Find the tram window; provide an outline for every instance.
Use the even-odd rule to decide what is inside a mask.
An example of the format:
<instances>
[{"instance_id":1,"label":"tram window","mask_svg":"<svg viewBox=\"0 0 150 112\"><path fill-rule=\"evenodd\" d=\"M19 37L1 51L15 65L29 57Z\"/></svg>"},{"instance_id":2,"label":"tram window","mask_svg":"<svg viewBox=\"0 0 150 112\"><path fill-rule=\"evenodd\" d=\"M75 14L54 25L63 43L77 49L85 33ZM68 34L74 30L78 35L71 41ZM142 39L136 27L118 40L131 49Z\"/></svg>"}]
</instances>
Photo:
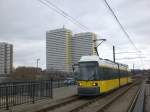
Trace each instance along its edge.
<instances>
[{"instance_id":1,"label":"tram window","mask_svg":"<svg viewBox=\"0 0 150 112\"><path fill-rule=\"evenodd\" d=\"M121 70L120 73L121 71L121 77L126 77L126 75L127 75L125 70Z\"/></svg>"},{"instance_id":2,"label":"tram window","mask_svg":"<svg viewBox=\"0 0 150 112\"><path fill-rule=\"evenodd\" d=\"M118 77L118 70L114 68L110 68L111 77L109 78L114 79Z\"/></svg>"},{"instance_id":3,"label":"tram window","mask_svg":"<svg viewBox=\"0 0 150 112\"><path fill-rule=\"evenodd\" d=\"M102 79L106 79L106 77L105 74L106 76L105 72L104 67L101 68L102 74Z\"/></svg>"},{"instance_id":4,"label":"tram window","mask_svg":"<svg viewBox=\"0 0 150 112\"><path fill-rule=\"evenodd\" d=\"M115 78L118 78L119 74L118 69L114 69Z\"/></svg>"},{"instance_id":5,"label":"tram window","mask_svg":"<svg viewBox=\"0 0 150 112\"><path fill-rule=\"evenodd\" d=\"M127 77L128 75L127 71L123 71L125 72L125 76Z\"/></svg>"},{"instance_id":6,"label":"tram window","mask_svg":"<svg viewBox=\"0 0 150 112\"><path fill-rule=\"evenodd\" d=\"M102 78L106 79L110 79L110 77L109 68L104 67L103 69L104 73L104 77Z\"/></svg>"},{"instance_id":7,"label":"tram window","mask_svg":"<svg viewBox=\"0 0 150 112\"><path fill-rule=\"evenodd\" d=\"M117 69L113 68L113 70L112 74L113 74L112 78L114 79L118 77L118 73Z\"/></svg>"},{"instance_id":8,"label":"tram window","mask_svg":"<svg viewBox=\"0 0 150 112\"><path fill-rule=\"evenodd\" d=\"M81 62L79 63L80 73L80 80L98 80L99 78L99 76L97 71L98 67L97 69L98 65L97 62Z\"/></svg>"},{"instance_id":9,"label":"tram window","mask_svg":"<svg viewBox=\"0 0 150 112\"><path fill-rule=\"evenodd\" d=\"M111 72L113 72L112 68L108 68L109 75L109 79L112 79L113 75L113 73Z\"/></svg>"},{"instance_id":10,"label":"tram window","mask_svg":"<svg viewBox=\"0 0 150 112\"><path fill-rule=\"evenodd\" d=\"M113 68L109 69L111 70L111 79L114 79L116 75L115 73L115 69Z\"/></svg>"},{"instance_id":11,"label":"tram window","mask_svg":"<svg viewBox=\"0 0 150 112\"><path fill-rule=\"evenodd\" d=\"M120 71L121 70L117 69L117 74L119 78L120 76Z\"/></svg>"},{"instance_id":12,"label":"tram window","mask_svg":"<svg viewBox=\"0 0 150 112\"><path fill-rule=\"evenodd\" d=\"M119 74L119 73L118 69L110 68L104 67L100 67L100 70L99 71L101 75L101 79L107 80L110 79L118 78Z\"/></svg>"},{"instance_id":13,"label":"tram window","mask_svg":"<svg viewBox=\"0 0 150 112\"><path fill-rule=\"evenodd\" d=\"M105 76L104 71L103 67L100 67L99 70L100 79L104 79L104 74Z\"/></svg>"},{"instance_id":14,"label":"tram window","mask_svg":"<svg viewBox=\"0 0 150 112\"><path fill-rule=\"evenodd\" d=\"M100 66L98 69L99 80L100 79L105 79L103 78L104 76L104 72L103 67Z\"/></svg>"},{"instance_id":15,"label":"tram window","mask_svg":"<svg viewBox=\"0 0 150 112\"><path fill-rule=\"evenodd\" d=\"M114 68L110 68L111 72L111 79L117 78L116 77L115 69Z\"/></svg>"},{"instance_id":16,"label":"tram window","mask_svg":"<svg viewBox=\"0 0 150 112\"><path fill-rule=\"evenodd\" d=\"M120 70L120 77L123 77L123 72L124 71Z\"/></svg>"},{"instance_id":17,"label":"tram window","mask_svg":"<svg viewBox=\"0 0 150 112\"><path fill-rule=\"evenodd\" d=\"M116 69L112 68L112 79L113 79L117 78Z\"/></svg>"}]
</instances>

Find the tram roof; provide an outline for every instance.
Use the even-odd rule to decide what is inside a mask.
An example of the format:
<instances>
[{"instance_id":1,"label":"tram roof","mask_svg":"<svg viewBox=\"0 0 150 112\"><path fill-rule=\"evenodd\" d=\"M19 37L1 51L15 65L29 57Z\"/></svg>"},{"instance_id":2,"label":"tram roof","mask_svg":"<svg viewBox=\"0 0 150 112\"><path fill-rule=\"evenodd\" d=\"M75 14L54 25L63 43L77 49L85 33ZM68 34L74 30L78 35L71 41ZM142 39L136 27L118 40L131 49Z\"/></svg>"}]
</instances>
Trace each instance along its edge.
<instances>
[{"instance_id":1,"label":"tram roof","mask_svg":"<svg viewBox=\"0 0 150 112\"><path fill-rule=\"evenodd\" d=\"M114 63L113 61L106 59L99 58L99 56L95 55L92 55L88 56L82 56L79 62L84 62L97 61L100 65L105 66L117 67L118 65L116 64L119 64L120 67L128 67L128 65L123 64L119 63Z\"/></svg>"}]
</instances>

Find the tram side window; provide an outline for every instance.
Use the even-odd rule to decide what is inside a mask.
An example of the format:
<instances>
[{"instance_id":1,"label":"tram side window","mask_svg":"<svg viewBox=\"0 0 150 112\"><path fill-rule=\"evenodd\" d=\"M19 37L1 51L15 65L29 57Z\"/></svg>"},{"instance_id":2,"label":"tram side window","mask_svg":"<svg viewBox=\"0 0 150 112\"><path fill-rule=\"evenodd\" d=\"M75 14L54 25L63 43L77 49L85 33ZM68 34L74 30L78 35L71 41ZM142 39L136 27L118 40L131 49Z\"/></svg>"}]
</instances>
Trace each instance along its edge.
<instances>
[{"instance_id":1,"label":"tram side window","mask_svg":"<svg viewBox=\"0 0 150 112\"><path fill-rule=\"evenodd\" d=\"M99 67L98 71L99 77L99 79L103 79L104 75L103 67Z\"/></svg>"},{"instance_id":2,"label":"tram side window","mask_svg":"<svg viewBox=\"0 0 150 112\"><path fill-rule=\"evenodd\" d=\"M103 67L99 67L99 72L101 79L104 79L104 74L105 76L104 71Z\"/></svg>"},{"instance_id":3,"label":"tram side window","mask_svg":"<svg viewBox=\"0 0 150 112\"><path fill-rule=\"evenodd\" d=\"M97 70L97 71L99 79L100 81L101 77L101 71L99 66Z\"/></svg>"},{"instance_id":4,"label":"tram side window","mask_svg":"<svg viewBox=\"0 0 150 112\"><path fill-rule=\"evenodd\" d=\"M123 71L124 77L126 77L126 74L124 70Z\"/></svg>"},{"instance_id":5,"label":"tram side window","mask_svg":"<svg viewBox=\"0 0 150 112\"><path fill-rule=\"evenodd\" d=\"M118 70L114 68L113 71L113 78L117 78L118 76Z\"/></svg>"},{"instance_id":6,"label":"tram side window","mask_svg":"<svg viewBox=\"0 0 150 112\"><path fill-rule=\"evenodd\" d=\"M120 77L120 70L118 69L116 69L117 78Z\"/></svg>"},{"instance_id":7,"label":"tram side window","mask_svg":"<svg viewBox=\"0 0 150 112\"><path fill-rule=\"evenodd\" d=\"M124 70L119 71L121 72L120 75L121 73L121 77L126 77L127 76L127 72Z\"/></svg>"},{"instance_id":8,"label":"tram side window","mask_svg":"<svg viewBox=\"0 0 150 112\"><path fill-rule=\"evenodd\" d=\"M121 77L121 72L118 68L117 71L117 77Z\"/></svg>"},{"instance_id":9,"label":"tram side window","mask_svg":"<svg viewBox=\"0 0 150 112\"><path fill-rule=\"evenodd\" d=\"M104 79L111 79L111 74L110 76L109 68L105 67L103 68L104 74Z\"/></svg>"},{"instance_id":10,"label":"tram side window","mask_svg":"<svg viewBox=\"0 0 150 112\"><path fill-rule=\"evenodd\" d=\"M104 79L105 80L117 78L119 75L118 74L118 70L113 68L101 67L100 66L99 72L101 79Z\"/></svg>"},{"instance_id":11,"label":"tram side window","mask_svg":"<svg viewBox=\"0 0 150 112\"><path fill-rule=\"evenodd\" d=\"M126 78L128 76L128 72L127 71L124 71L125 73Z\"/></svg>"},{"instance_id":12,"label":"tram side window","mask_svg":"<svg viewBox=\"0 0 150 112\"><path fill-rule=\"evenodd\" d=\"M115 79L119 77L119 72L118 68L114 68L113 71L113 78L115 78Z\"/></svg>"},{"instance_id":13,"label":"tram side window","mask_svg":"<svg viewBox=\"0 0 150 112\"><path fill-rule=\"evenodd\" d=\"M126 72L126 76L128 77L129 76L129 72L127 70Z\"/></svg>"},{"instance_id":14,"label":"tram side window","mask_svg":"<svg viewBox=\"0 0 150 112\"><path fill-rule=\"evenodd\" d=\"M127 75L126 71L124 69L124 77L128 76Z\"/></svg>"},{"instance_id":15,"label":"tram side window","mask_svg":"<svg viewBox=\"0 0 150 112\"><path fill-rule=\"evenodd\" d=\"M99 71L99 67L97 63L96 68L95 80L100 80L101 76L101 73Z\"/></svg>"},{"instance_id":16,"label":"tram side window","mask_svg":"<svg viewBox=\"0 0 150 112\"><path fill-rule=\"evenodd\" d=\"M103 75L102 74L103 78L101 78L105 80L106 78L105 68L103 67L102 67Z\"/></svg>"},{"instance_id":17,"label":"tram side window","mask_svg":"<svg viewBox=\"0 0 150 112\"><path fill-rule=\"evenodd\" d=\"M113 69L112 68L108 68L109 75L109 79L112 79L113 75Z\"/></svg>"},{"instance_id":18,"label":"tram side window","mask_svg":"<svg viewBox=\"0 0 150 112\"><path fill-rule=\"evenodd\" d=\"M112 79L112 69L111 68L107 68L108 72L108 79Z\"/></svg>"},{"instance_id":19,"label":"tram side window","mask_svg":"<svg viewBox=\"0 0 150 112\"><path fill-rule=\"evenodd\" d=\"M108 79L112 79L113 75L113 73L112 68L107 68L108 72Z\"/></svg>"},{"instance_id":20,"label":"tram side window","mask_svg":"<svg viewBox=\"0 0 150 112\"><path fill-rule=\"evenodd\" d=\"M124 71L120 70L120 77L123 77L123 72Z\"/></svg>"}]
</instances>

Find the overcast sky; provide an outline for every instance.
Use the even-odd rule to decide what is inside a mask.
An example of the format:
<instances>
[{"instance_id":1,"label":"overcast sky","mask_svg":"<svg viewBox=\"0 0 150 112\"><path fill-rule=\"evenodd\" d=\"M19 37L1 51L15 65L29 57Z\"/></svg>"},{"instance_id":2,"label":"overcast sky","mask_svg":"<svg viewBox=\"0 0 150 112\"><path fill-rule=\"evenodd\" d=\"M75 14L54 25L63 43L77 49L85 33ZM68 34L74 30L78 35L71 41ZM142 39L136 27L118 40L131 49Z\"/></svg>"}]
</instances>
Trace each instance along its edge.
<instances>
[{"instance_id":1,"label":"overcast sky","mask_svg":"<svg viewBox=\"0 0 150 112\"><path fill-rule=\"evenodd\" d=\"M42 4L37 0L0 0L0 41L12 43L14 46L14 63L15 67L20 66L36 66L36 59L40 57L40 67L45 68L46 64L45 60L46 56L45 50L46 46L45 44L46 36L46 31L53 29L60 28L64 25L74 33L85 32L82 29L54 11ZM81 23L87 27L89 32L94 32L100 36L99 38L106 38L107 42L103 43L99 48L99 53L102 58L112 59L112 45L116 45L116 52L133 52L135 51L134 47L130 44L128 39L122 31L109 10L105 4L103 0L48 0L57 6L62 9L66 12L71 16L75 18ZM107 0L110 5L113 9L122 24L139 50L142 51L142 57L145 57L142 63L139 59L121 60L117 60L117 61L128 64L131 69L133 63L135 63L135 68L150 68L150 35L150 0ZM139 57L133 53L127 54L120 54L116 55L116 58L122 58Z\"/></svg>"}]
</instances>

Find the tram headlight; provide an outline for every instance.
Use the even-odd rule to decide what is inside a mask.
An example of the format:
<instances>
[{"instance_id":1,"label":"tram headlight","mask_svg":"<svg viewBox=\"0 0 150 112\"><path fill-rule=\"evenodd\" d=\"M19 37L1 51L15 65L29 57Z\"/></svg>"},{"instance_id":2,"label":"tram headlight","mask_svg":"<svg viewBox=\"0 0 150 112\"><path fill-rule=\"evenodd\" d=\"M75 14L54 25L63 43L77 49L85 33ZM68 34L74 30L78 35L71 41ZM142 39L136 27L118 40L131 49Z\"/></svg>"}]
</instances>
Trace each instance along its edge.
<instances>
[{"instance_id":1,"label":"tram headlight","mask_svg":"<svg viewBox=\"0 0 150 112\"><path fill-rule=\"evenodd\" d=\"M91 85L96 86L98 85L98 83L94 83Z\"/></svg>"},{"instance_id":2,"label":"tram headlight","mask_svg":"<svg viewBox=\"0 0 150 112\"><path fill-rule=\"evenodd\" d=\"M82 86L82 82L81 84L79 81L78 86Z\"/></svg>"}]
</instances>

